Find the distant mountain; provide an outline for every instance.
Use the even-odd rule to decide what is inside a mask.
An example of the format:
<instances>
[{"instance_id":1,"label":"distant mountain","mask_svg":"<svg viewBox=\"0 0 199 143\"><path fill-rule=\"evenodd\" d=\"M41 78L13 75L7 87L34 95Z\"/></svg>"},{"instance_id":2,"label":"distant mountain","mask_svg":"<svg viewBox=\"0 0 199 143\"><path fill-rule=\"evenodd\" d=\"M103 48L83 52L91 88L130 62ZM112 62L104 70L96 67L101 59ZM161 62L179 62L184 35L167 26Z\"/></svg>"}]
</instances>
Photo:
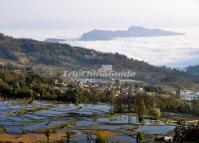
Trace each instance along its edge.
<instances>
[{"instance_id":1,"label":"distant mountain","mask_svg":"<svg viewBox=\"0 0 199 143\"><path fill-rule=\"evenodd\" d=\"M196 66L190 66L186 68L186 72L191 74L199 76L199 65L194 65Z\"/></svg>"},{"instance_id":2,"label":"distant mountain","mask_svg":"<svg viewBox=\"0 0 199 143\"><path fill-rule=\"evenodd\" d=\"M164 67L156 67L142 61L127 58L125 55L121 55L117 53L113 54L114 53L104 53L93 50L77 47L71 46L67 44L63 44L46 42L38 41L30 39L18 39L6 36L0 33L0 64L10 63L14 63L26 67L36 67L42 65L61 71L62 70L77 70L84 69L89 70L93 69L100 68L102 64L108 64L112 65L114 70L121 71L135 71L136 75L135 80L139 80L148 82L152 84L165 85L170 85L176 87L196 87L192 85L199 85L199 80L191 75L184 72L173 69L171 69Z\"/></svg>"},{"instance_id":3,"label":"distant mountain","mask_svg":"<svg viewBox=\"0 0 199 143\"><path fill-rule=\"evenodd\" d=\"M53 38L48 38L44 41L46 42L55 43L61 43L67 41L65 39L61 39Z\"/></svg>"},{"instance_id":4,"label":"distant mountain","mask_svg":"<svg viewBox=\"0 0 199 143\"><path fill-rule=\"evenodd\" d=\"M169 67L176 67L180 69L184 69L188 68L186 67L190 65L193 66L198 65L199 57L193 57L192 59L188 59L181 61L166 63L165 65Z\"/></svg>"},{"instance_id":5,"label":"distant mountain","mask_svg":"<svg viewBox=\"0 0 199 143\"><path fill-rule=\"evenodd\" d=\"M110 40L114 38L123 37L123 38L130 37L146 37L163 36L179 35L183 35L183 33L179 33L168 31L163 30L159 29L148 29L143 27L133 26L127 30L121 31L122 30L114 31L97 30L93 30L82 35L79 39L79 40L83 41L87 41L104 40Z\"/></svg>"}]
</instances>

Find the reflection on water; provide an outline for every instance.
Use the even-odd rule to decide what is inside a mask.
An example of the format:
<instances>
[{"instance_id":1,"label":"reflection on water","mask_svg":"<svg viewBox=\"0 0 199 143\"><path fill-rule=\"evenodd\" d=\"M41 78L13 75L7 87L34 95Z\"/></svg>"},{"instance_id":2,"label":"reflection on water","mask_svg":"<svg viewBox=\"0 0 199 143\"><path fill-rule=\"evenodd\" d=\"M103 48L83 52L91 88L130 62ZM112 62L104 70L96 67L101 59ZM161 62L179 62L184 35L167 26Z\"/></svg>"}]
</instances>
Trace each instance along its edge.
<instances>
[{"instance_id":1,"label":"reflection on water","mask_svg":"<svg viewBox=\"0 0 199 143\"><path fill-rule=\"evenodd\" d=\"M77 105L73 104L67 104L54 102L42 101L37 101L31 104L25 105L20 101L15 101L10 100L6 101L0 101L0 126L6 128L8 133L13 134L18 134L26 132L31 132L36 131L47 128L55 127L70 121L71 120L76 120L75 124L66 129L70 131L76 132L71 138L72 141L78 141L78 142L86 140L88 136L85 131L87 130L100 129L119 133L118 135L114 135L108 138L113 141L120 140L126 143L131 142L135 142L135 132L128 130L129 128L133 128L134 125L139 125L138 119L136 115L132 114L117 114L113 115L105 114L110 112L111 108L109 104L81 104ZM164 123L160 121L150 120L146 120L141 124L152 125L163 125Z\"/></svg>"},{"instance_id":2,"label":"reflection on water","mask_svg":"<svg viewBox=\"0 0 199 143\"><path fill-rule=\"evenodd\" d=\"M20 102L12 101L0 101L0 110L1 108L0 117L0 126L2 126L6 127L9 133L19 133L23 130L35 130L46 127L49 127L62 123L75 117L78 118L88 117L94 114L96 115L101 114L108 113L110 110L110 106L106 104L99 104L95 105L91 104L78 104L80 105L68 104L58 103L43 101L40 102L38 101L28 105L21 104ZM41 105L41 107L45 106L49 106L49 108L44 109L36 111L32 111L26 112L23 114L18 115L17 113L22 112L29 109L37 107L38 110ZM51 106L48 105L53 105Z\"/></svg>"}]
</instances>

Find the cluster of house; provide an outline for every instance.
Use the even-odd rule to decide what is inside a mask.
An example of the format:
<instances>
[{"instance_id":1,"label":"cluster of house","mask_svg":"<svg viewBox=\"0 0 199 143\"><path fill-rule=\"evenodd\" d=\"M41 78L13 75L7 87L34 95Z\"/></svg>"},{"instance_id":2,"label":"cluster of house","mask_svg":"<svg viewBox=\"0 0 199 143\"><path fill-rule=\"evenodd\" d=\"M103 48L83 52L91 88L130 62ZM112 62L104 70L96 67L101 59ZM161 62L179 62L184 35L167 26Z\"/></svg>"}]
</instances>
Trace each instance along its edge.
<instances>
[{"instance_id":1,"label":"cluster of house","mask_svg":"<svg viewBox=\"0 0 199 143\"><path fill-rule=\"evenodd\" d=\"M102 92L106 90L110 90L114 91L115 95L118 96L128 96L130 94L140 92L144 92L144 89L142 88L136 88L134 85L134 83L126 84L124 83L126 82L116 81L110 81L104 82L100 81L96 82L92 82L86 81L87 82L77 81L61 82L62 83L57 82L55 85L54 90L58 90L62 93L66 90L70 88L76 89L77 88L89 91L97 91Z\"/></svg>"},{"instance_id":2,"label":"cluster of house","mask_svg":"<svg viewBox=\"0 0 199 143\"><path fill-rule=\"evenodd\" d=\"M181 90L180 93L181 99L188 101L195 100L193 99L198 99L199 97L199 92L195 92L190 90Z\"/></svg>"}]
</instances>

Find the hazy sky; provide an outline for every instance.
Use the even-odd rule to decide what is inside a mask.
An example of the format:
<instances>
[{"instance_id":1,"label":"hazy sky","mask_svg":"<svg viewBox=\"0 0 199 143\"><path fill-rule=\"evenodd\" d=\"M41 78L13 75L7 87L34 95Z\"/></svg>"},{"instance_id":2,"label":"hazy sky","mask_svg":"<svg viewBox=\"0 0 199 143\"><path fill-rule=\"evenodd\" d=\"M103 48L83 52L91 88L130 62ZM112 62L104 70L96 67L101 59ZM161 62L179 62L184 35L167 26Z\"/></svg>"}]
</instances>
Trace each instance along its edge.
<instances>
[{"instance_id":1,"label":"hazy sky","mask_svg":"<svg viewBox=\"0 0 199 143\"><path fill-rule=\"evenodd\" d=\"M44 27L55 28L80 28L117 27L121 27L125 28L131 25L140 25L152 27L158 27L195 26L199 26L199 0L0 0L0 25L4 25L4 27L18 27L22 26L30 28L40 28Z\"/></svg>"},{"instance_id":2,"label":"hazy sky","mask_svg":"<svg viewBox=\"0 0 199 143\"><path fill-rule=\"evenodd\" d=\"M118 52L134 58L148 62L157 65L165 64L176 65L186 65L198 63L199 51L198 41L199 37L199 0L0 0L0 32L20 38L21 37L32 38L42 40L50 37L55 38L63 38L70 39L77 38L83 33L95 28L99 29L127 29L128 27L133 25L166 29L178 32L186 33L186 35L182 36L159 37L137 38L123 39L107 41L89 42L80 42L75 40L70 41L72 45L76 45L94 49L105 52ZM188 27L187 32L185 27Z\"/></svg>"}]
</instances>

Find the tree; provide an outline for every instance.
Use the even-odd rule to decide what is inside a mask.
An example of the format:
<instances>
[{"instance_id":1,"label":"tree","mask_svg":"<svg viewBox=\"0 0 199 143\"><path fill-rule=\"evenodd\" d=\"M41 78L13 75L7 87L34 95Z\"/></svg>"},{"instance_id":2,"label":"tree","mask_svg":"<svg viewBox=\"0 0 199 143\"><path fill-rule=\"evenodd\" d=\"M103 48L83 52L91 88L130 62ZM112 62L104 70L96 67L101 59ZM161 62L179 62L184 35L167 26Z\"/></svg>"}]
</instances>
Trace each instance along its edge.
<instances>
[{"instance_id":1,"label":"tree","mask_svg":"<svg viewBox=\"0 0 199 143\"><path fill-rule=\"evenodd\" d=\"M113 110L113 106L115 101L115 97L116 98L114 89L110 88L112 89L107 92L107 97L108 95L111 106L111 113L115 112Z\"/></svg>"},{"instance_id":2,"label":"tree","mask_svg":"<svg viewBox=\"0 0 199 143\"><path fill-rule=\"evenodd\" d=\"M44 132L46 133L44 133L47 139L47 143L51 142L50 141L50 136L54 133L56 132L50 129L49 129Z\"/></svg>"},{"instance_id":3,"label":"tree","mask_svg":"<svg viewBox=\"0 0 199 143\"><path fill-rule=\"evenodd\" d=\"M67 143L71 142L70 141L70 139L71 135L70 132L67 131L66 134L67 139Z\"/></svg>"},{"instance_id":4,"label":"tree","mask_svg":"<svg viewBox=\"0 0 199 143\"><path fill-rule=\"evenodd\" d=\"M140 100L136 102L136 112L138 115L139 121L143 121L144 117L144 115L146 112L146 107L144 101L140 101Z\"/></svg>"},{"instance_id":5,"label":"tree","mask_svg":"<svg viewBox=\"0 0 199 143\"><path fill-rule=\"evenodd\" d=\"M102 131L98 131L96 135L96 143L106 143L106 140L105 135Z\"/></svg>"},{"instance_id":6,"label":"tree","mask_svg":"<svg viewBox=\"0 0 199 143\"><path fill-rule=\"evenodd\" d=\"M150 115L154 118L156 119L160 117L161 116L161 112L159 108L154 108L150 111Z\"/></svg>"},{"instance_id":7,"label":"tree","mask_svg":"<svg viewBox=\"0 0 199 143\"><path fill-rule=\"evenodd\" d=\"M136 141L137 139L137 143L144 143L144 134L139 132L137 134Z\"/></svg>"}]
</instances>

